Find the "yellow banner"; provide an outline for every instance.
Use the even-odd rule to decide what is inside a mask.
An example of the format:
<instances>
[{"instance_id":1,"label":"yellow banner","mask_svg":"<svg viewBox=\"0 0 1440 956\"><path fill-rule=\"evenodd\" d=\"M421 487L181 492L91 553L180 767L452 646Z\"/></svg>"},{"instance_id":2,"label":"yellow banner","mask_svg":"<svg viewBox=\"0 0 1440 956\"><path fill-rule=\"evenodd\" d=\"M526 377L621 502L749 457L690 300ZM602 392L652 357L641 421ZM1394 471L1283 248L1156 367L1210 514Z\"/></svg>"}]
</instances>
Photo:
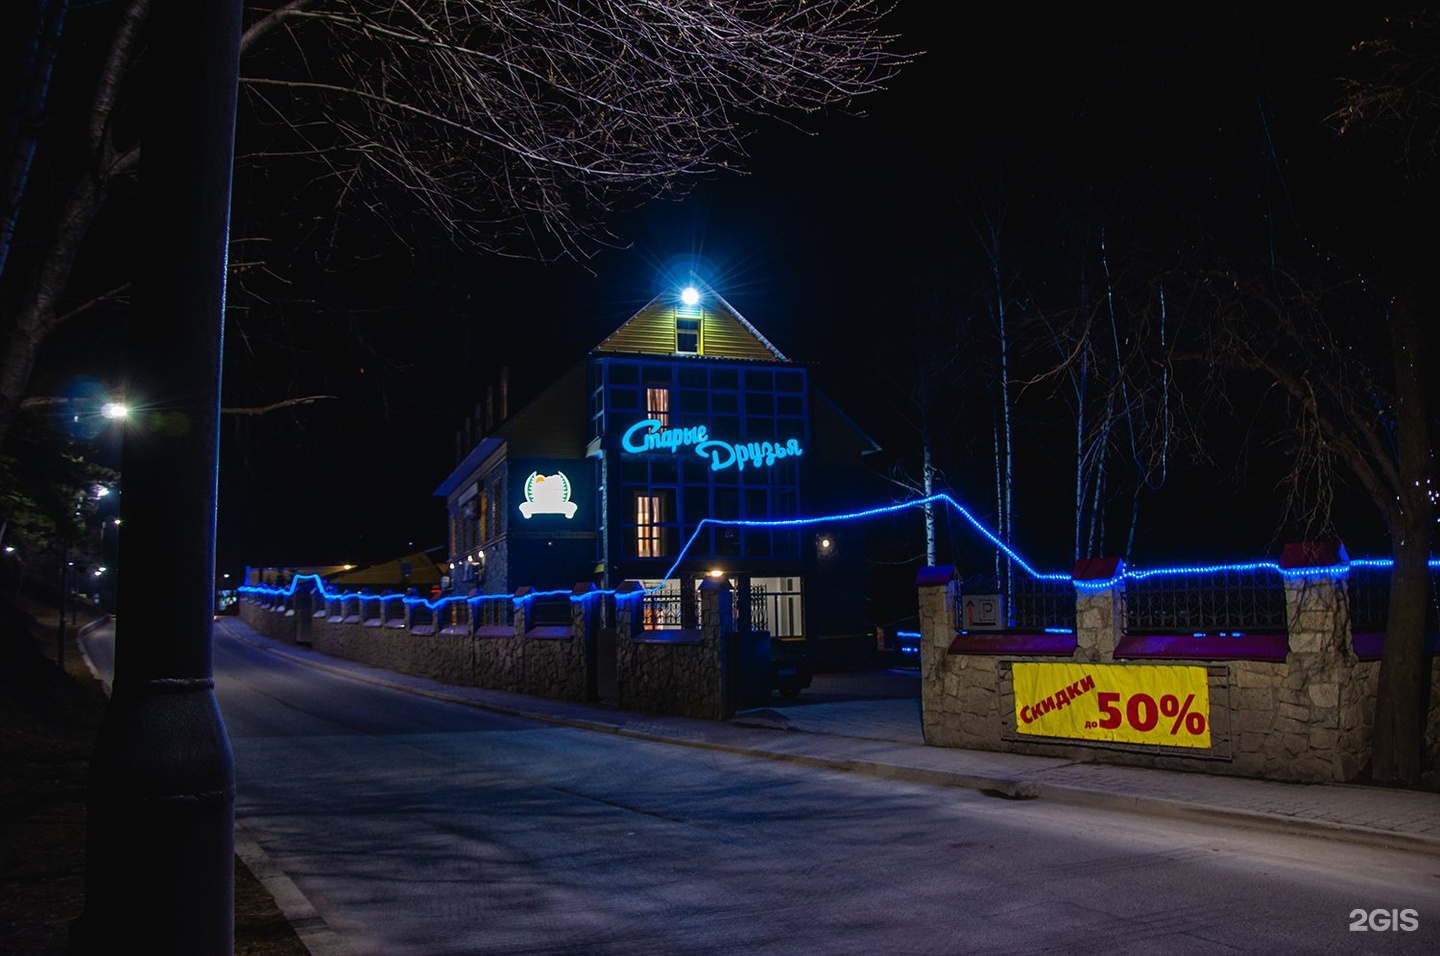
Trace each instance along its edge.
<instances>
[{"instance_id":1,"label":"yellow banner","mask_svg":"<svg viewBox=\"0 0 1440 956\"><path fill-rule=\"evenodd\" d=\"M1012 668L1017 732L1030 735L1193 748L1210 748L1210 713L1207 673L1205 667L1172 665L1123 665L1016 662Z\"/></svg>"}]
</instances>

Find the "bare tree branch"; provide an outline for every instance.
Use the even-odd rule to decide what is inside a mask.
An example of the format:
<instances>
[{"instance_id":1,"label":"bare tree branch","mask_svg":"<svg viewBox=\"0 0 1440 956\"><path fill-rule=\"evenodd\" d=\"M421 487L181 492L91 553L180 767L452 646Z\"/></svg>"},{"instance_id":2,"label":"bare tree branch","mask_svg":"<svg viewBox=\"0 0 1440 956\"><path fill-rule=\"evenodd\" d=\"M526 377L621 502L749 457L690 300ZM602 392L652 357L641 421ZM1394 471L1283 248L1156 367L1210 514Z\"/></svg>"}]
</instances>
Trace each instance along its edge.
<instances>
[{"instance_id":1,"label":"bare tree branch","mask_svg":"<svg viewBox=\"0 0 1440 956\"><path fill-rule=\"evenodd\" d=\"M264 185L279 183L293 205L329 210L314 222L323 239L354 223L395 231L417 217L434 225L463 249L479 253L582 260L619 241L606 225L613 213L660 196L678 197L702 175L739 168L745 139L757 116L788 122L828 109L853 113L856 99L878 92L907 61L880 27L890 5L869 0L608 0L603 4L565 0L432 0L423 4L385 0L258 0L246 9L237 172L253 161L265 164ZM28 230L27 245L44 250L22 276L0 259L0 278L19 305L0 332L0 445L26 391L40 346L64 321L92 307L68 305L89 295L71 287L73 265L101 210L139 163L141 145L124 126L132 69L143 55L149 0L87 10L109 33L109 46L94 46L96 85L85 116L49 118L61 141L87 143L90 154L56 208L32 222L12 216L28 198L22 182L3 215Z\"/></svg>"},{"instance_id":2,"label":"bare tree branch","mask_svg":"<svg viewBox=\"0 0 1440 956\"><path fill-rule=\"evenodd\" d=\"M242 415L251 416L267 414L279 410L292 407L311 404L317 401L328 400L336 400L337 396L329 395L312 395L279 401L262 406L248 407L222 407L219 412L224 415Z\"/></svg>"}]
</instances>

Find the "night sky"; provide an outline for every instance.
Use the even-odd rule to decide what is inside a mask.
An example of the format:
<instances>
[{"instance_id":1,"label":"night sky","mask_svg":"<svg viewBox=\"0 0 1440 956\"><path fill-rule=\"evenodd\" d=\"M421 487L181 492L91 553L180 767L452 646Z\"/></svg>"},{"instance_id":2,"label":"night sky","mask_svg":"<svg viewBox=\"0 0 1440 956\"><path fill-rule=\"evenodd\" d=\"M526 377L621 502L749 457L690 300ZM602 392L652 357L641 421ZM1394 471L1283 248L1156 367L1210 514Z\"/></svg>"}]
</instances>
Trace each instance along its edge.
<instances>
[{"instance_id":1,"label":"night sky","mask_svg":"<svg viewBox=\"0 0 1440 956\"><path fill-rule=\"evenodd\" d=\"M1252 4L1070 5L1011 3L984 9L908 1L894 18L901 49L925 51L887 91L861 104L868 117L814 117L808 137L772 121L757 122L747 174L706 181L683 202L656 202L612 220L628 248L605 251L581 266L467 255L436 241L418 244L406 255L356 242L356 254L307 295L326 304L282 324L257 313L228 319L226 402L256 403L317 392L338 397L289 413L223 421L219 567L370 561L445 542L444 507L432 493L452 467L455 431L508 367L512 412L656 294L676 266L690 265L791 358L811 365L815 381L885 448L882 460L915 460L915 439L900 415L916 303L954 292L957 308L972 308L985 276L971 220L982 196L1005 196L1005 257L1017 302L1043 303L1063 278L1068 224L1079 209L1126 225L1124 236L1163 252L1179 220L1206 222L1218 242L1253 242L1305 200L1304 157L1327 136L1319 124L1337 57L1370 23L1365 4L1353 4L1353 23L1287 11L1256 13ZM1231 487L1227 469L1179 469L1148 512L1134 562L1150 567L1177 558L1264 558L1276 532L1271 473L1254 461L1246 479ZM1037 400L1017 426L1034 432L1018 465L1017 542L1045 570L1069 568L1069 463L1042 439L1056 424ZM993 465L988 432L958 424L950 439L949 484L981 518L993 511ZM1374 553L1379 519L1356 512L1356 553ZM261 201L237 189L237 216ZM960 385L955 402L978 401Z\"/></svg>"}]
</instances>

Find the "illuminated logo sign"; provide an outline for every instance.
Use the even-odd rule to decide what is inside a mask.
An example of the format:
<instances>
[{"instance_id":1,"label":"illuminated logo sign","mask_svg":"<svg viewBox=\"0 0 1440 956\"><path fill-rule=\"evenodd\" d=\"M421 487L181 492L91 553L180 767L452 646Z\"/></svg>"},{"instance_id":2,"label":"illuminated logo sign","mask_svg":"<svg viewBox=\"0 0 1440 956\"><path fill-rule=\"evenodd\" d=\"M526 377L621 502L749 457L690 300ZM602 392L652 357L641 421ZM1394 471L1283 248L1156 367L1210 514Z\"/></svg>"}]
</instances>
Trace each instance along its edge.
<instances>
[{"instance_id":1,"label":"illuminated logo sign","mask_svg":"<svg viewBox=\"0 0 1440 956\"><path fill-rule=\"evenodd\" d=\"M545 477L533 471L523 484L526 501L518 506L524 518L528 519L535 515L548 514L559 514L568 519L573 518L578 506L570 500L572 489L571 482L562 471Z\"/></svg>"},{"instance_id":2,"label":"illuminated logo sign","mask_svg":"<svg viewBox=\"0 0 1440 956\"><path fill-rule=\"evenodd\" d=\"M661 421L648 419L636 423L625 431L621 444L625 451L636 453L659 451L677 452L682 448L691 448L698 456L709 459L711 469L716 471L729 467L744 468L747 464L754 467L771 466L781 459L800 456L803 452L798 439L792 438L782 442L750 442L734 444L709 437L705 426L666 429Z\"/></svg>"}]
</instances>

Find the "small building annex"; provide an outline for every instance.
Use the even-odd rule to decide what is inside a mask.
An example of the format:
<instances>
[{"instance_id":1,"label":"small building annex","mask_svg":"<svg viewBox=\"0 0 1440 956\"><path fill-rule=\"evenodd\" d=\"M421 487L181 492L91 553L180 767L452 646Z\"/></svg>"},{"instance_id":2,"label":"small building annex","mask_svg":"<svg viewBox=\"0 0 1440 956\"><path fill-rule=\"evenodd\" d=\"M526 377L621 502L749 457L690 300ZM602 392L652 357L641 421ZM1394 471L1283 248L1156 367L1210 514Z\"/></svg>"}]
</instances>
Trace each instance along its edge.
<instances>
[{"instance_id":1,"label":"small building annex","mask_svg":"<svg viewBox=\"0 0 1440 956\"><path fill-rule=\"evenodd\" d=\"M808 368L787 358L713 289L692 287L653 299L524 407L483 433L434 493L447 499L451 593L504 594L525 587L568 590L587 581L607 590L633 580L669 599L647 602L647 627L694 627L695 590L706 576L727 577L740 596L740 624L781 638L862 638L873 630L866 614L864 524L825 523L809 519L865 507L879 496L862 459L879 447L812 384Z\"/></svg>"}]
</instances>

